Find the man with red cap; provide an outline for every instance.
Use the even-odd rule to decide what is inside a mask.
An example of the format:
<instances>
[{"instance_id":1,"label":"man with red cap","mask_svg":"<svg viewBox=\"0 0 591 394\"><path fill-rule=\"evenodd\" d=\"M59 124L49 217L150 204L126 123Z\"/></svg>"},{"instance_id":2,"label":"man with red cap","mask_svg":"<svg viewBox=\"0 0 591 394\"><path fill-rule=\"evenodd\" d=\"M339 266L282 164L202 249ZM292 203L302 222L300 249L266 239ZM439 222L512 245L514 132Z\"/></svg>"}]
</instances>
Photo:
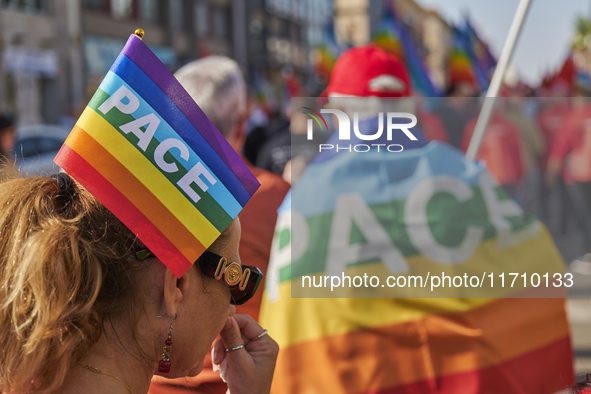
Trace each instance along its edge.
<instances>
[{"instance_id":1,"label":"man with red cap","mask_svg":"<svg viewBox=\"0 0 591 394\"><path fill-rule=\"evenodd\" d=\"M416 113L416 99L410 97L412 93L412 87L409 75L403 63L395 56L373 44L352 48L344 52L338 59L332 71L328 86L321 96L327 97L331 107L336 107L347 113L359 112L362 119L359 123L359 130L364 134L373 134L379 127L378 112L405 112ZM388 141L385 133L371 143L401 144L405 149L420 148L428 143L419 127L412 127L412 133L417 140L410 139L403 133L393 133ZM363 143L368 142L358 138L355 133L351 137L351 144ZM331 138L335 139L338 135L334 134ZM401 122L408 123L408 119Z\"/></svg>"},{"instance_id":2,"label":"man with red cap","mask_svg":"<svg viewBox=\"0 0 591 394\"><path fill-rule=\"evenodd\" d=\"M337 60L331 74L329 84L322 96L335 97L341 96L352 97L406 97L411 96L412 92L411 82L406 68L398 58L375 45L371 44L366 46L356 47L345 51Z\"/></svg>"},{"instance_id":3,"label":"man with red cap","mask_svg":"<svg viewBox=\"0 0 591 394\"><path fill-rule=\"evenodd\" d=\"M334 103L336 97L369 97L392 98L408 97L412 95L412 85L407 71L404 65L398 58L375 45L371 44L366 46L358 47L343 53L339 58L333 69L327 89L323 92L322 96L327 97ZM438 140L449 143L449 138L443 124L437 115L424 111L418 112L419 124L428 140ZM405 144L405 148L411 147ZM358 105L351 101L354 106ZM415 108L406 108L410 110Z\"/></svg>"},{"instance_id":4,"label":"man with red cap","mask_svg":"<svg viewBox=\"0 0 591 394\"><path fill-rule=\"evenodd\" d=\"M363 134L373 134L378 128L378 112L414 112L414 99L407 98L412 94L411 81L404 65L398 58L375 45L372 44L349 49L339 57L333 68L328 86L321 96L328 97L331 107L340 109L347 113L366 113L359 122L359 128ZM292 117L291 134L287 132L275 136L262 147L257 160L257 166L287 176L283 171L286 167L289 173L291 166L285 167L291 159L299 156L307 165L318 152L318 145L311 144L305 135L306 129L297 126ZM393 133L393 139L386 141L386 133L372 143L400 144L406 149L424 146L427 142L417 126L411 130L418 140L410 140L402 133ZM349 143L353 145L365 142L352 135ZM337 139L334 134L331 139ZM403 124L409 121L402 120ZM331 140L325 142L330 144ZM396 98L396 100L386 100Z\"/></svg>"}]
</instances>

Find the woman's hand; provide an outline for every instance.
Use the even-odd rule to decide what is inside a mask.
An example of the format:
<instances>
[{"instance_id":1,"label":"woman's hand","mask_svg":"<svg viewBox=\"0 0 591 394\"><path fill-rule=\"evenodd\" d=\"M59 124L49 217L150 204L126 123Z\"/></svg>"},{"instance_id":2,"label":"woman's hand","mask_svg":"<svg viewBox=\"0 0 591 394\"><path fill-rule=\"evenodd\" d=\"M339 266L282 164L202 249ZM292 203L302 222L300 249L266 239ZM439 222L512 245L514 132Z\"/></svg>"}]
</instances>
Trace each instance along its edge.
<instances>
[{"instance_id":1,"label":"woman's hand","mask_svg":"<svg viewBox=\"0 0 591 394\"><path fill-rule=\"evenodd\" d=\"M248 315L237 315L228 318L213 349L212 359L215 370L219 369L221 377L227 384L231 394L268 394L270 391L274 368L279 348L276 342L267 335L257 338L264 330L257 322ZM245 346L237 350L225 351L243 344Z\"/></svg>"}]
</instances>

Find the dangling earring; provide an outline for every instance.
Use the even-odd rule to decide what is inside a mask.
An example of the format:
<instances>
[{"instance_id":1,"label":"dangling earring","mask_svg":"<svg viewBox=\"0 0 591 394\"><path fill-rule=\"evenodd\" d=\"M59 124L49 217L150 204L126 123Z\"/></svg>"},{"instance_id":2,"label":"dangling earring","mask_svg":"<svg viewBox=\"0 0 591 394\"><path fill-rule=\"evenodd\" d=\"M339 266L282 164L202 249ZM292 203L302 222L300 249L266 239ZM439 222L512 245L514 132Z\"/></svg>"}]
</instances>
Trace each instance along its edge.
<instances>
[{"instance_id":1,"label":"dangling earring","mask_svg":"<svg viewBox=\"0 0 591 394\"><path fill-rule=\"evenodd\" d=\"M169 373L171 364L170 361L170 352L172 344L172 330L173 328L172 323L177 319L177 315L175 312L175 316L170 323L169 333L168 334L163 351L162 358L159 362L158 367L158 372L163 373ZM157 316L158 318L163 316Z\"/></svg>"}]
</instances>

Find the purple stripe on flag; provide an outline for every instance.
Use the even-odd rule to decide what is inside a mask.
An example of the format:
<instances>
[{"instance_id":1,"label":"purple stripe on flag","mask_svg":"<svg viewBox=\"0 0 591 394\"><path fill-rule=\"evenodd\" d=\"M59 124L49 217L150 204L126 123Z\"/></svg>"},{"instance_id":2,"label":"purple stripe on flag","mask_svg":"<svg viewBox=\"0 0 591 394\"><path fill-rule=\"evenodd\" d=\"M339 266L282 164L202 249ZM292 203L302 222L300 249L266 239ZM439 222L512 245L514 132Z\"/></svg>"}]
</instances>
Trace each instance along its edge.
<instances>
[{"instance_id":1,"label":"purple stripe on flag","mask_svg":"<svg viewBox=\"0 0 591 394\"><path fill-rule=\"evenodd\" d=\"M246 165L221 134L217 131L215 127L167 68L137 36L131 35L121 53L125 54L129 58L148 75L171 100L193 125L234 173L251 196L255 193L260 184Z\"/></svg>"}]
</instances>

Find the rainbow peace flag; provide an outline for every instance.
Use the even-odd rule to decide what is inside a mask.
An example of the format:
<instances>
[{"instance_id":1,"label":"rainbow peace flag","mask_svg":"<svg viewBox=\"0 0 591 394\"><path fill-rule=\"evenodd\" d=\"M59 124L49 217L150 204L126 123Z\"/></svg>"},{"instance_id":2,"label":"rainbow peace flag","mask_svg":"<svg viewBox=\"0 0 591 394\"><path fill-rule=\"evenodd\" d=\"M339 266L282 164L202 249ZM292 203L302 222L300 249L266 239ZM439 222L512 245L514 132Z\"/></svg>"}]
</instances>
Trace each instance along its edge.
<instances>
[{"instance_id":1,"label":"rainbow peace flag","mask_svg":"<svg viewBox=\"0 0 591 394\"><path fill-rule=\"evenodd\" d=\"M415 43L399 19L393 7L387 7L386 11L383 18L375 32L372 40L378 46L386 51L395 55L405 63L411 79L414 89L420 92L423 96L430 97L438 97L441 95L438 88L433 84L427 67Z\"/></svg>"},{"instance_id":2,"label":"rainbow peace flag","mask_svg":"<svg viewBox=\"0 0 591 394\"><path fill-rule=\"evenodd\" d=\"M405 55L404 50L401 43L399 39L395 34L393 27L389 28L388 27L387 21L382 23L381 27L376 33L373 38L373 42L379 47L392 54L393 54L403 61L405 60Z\"/></svg>"},{"instance_id":3,"label":"rainbow peace flag","mask_svg":"<svg viewBox=\"0 0 591 394\"><path fill-rule=\"evenodd\" d=\"M452 46L450 52L448 63L449 67L449 81L450 85L454 85L462 83L466 83L471 85L480 91L485 91L488 87L489 81L482 69L480 67L470 44L469 38L458 28L454 27Z\"/></svg>"},{"instance_id":4,"label":"rainbow peace flag","mask_svg":"<svg viewBox=\"0 0 591 394\"><path fill-rule=\"evenodd\" d=\"M323 79L328 80L338 56L333 53L326 44L319 44L315 50L315 70L319 77Z\"/></svg>"},{"instance_id":5,"label":"rainbow peace flag","mask_svg":"<svg viewBox=\"0 0 591 394\"><path fill-rule=\"evenodd\" d=\"M479 36L473 26L468 17L465 17L463 32L468 39L479 66L488 80L491 80L497 61L492 54L488 45Z\"/></svg>"},{"instance_id":6,"label":"rainbow peace flag","mask_svg":"<svg viewBox=\"0 0 591 394\"><path fill-rule=\"evenodd\" d=\"M334 31L334 25L331 21L324 25L322 35L322 42L317 45L314 51L314 69L319 78L324 80L328 80L337 59L344 50L337 42Z\"/></svg>"},{"instance_id":7,"label":"rainbow peace flag","mask_svg":"<svg viewBox=\"0 0 591 394\"><path fill-rule=\"evenodd\" d=\"M249 169L170 72L137 36L131 35L125 46L87 106L54 161L88 190L124 223L177 277L181 277L235 218L260 185Z\"/></svg>"},{"instance_id":8,"label":"rainbow peace flag","mask_svg":"<svg viewBox=\"0 0 591 394\"><path fill-rule=\"evenodd\" d=\"M535 218L523 212L494 181L481 165L467 159L457 149L433 141L425 146L393 154L386 152L351 153L347 151L316 158L293 188L280 209L261 313L260 322L281 346L271 393L392 394L550 394L567 387L573 380L572 354L564 298L525 298L545 295L520 285L482 289L455 288L435 294L377 287L366 293L365 297L388 296L392 298L360 298L356 288L346 289L331 297L328 289L302 288L306 274L320 280L327 275L376 276L384 283L388 275L407 277L445 272L449 275L498 275L505 272L540 274L564 271L563 261L545 227Z\"/></svg>"}]
</instances>

